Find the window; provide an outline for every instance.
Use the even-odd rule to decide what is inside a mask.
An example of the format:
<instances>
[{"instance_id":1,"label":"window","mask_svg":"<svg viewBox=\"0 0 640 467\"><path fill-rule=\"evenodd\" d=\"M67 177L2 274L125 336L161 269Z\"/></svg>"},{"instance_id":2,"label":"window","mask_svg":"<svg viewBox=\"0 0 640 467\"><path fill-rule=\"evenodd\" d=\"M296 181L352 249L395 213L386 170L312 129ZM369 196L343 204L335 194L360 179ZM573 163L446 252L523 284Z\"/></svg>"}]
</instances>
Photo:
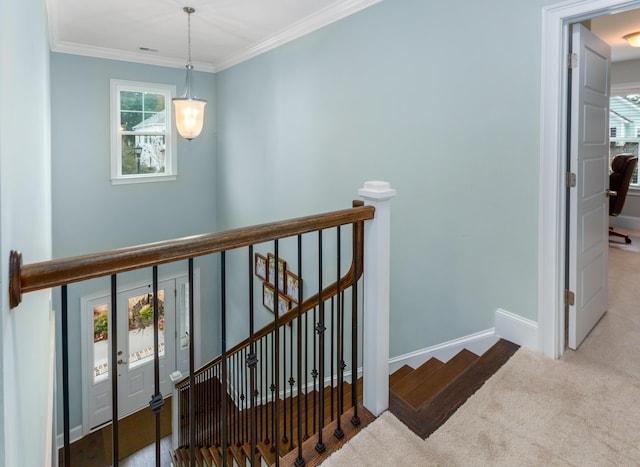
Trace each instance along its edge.
<instances>
[{"instance_id":1,"label":"window","mask_svg":"<svg viewBox=\"0 0 640 467\"><path fill-rule=\"evenodd\" d=\"M613 95L610 99L610 162L617 154L631 154L638 157L640 140L640 94L635 91L631 93L627 91L619 95ZM631 186L640 189L640 184L638 178L638 168L636 168L631 181Z\"/></svg>"},{"instance_id":2,"label":"window","mask_svg":"<svg viewBox=\"0 0 640 467\"><path fill-rule=\"evenodd\" d=\"M177 156L175 132L172 122L172 113L171 100L175 93L175 86L117 80L111 80L111 179L114 184L169 180L175 180L177 173Z\"/></svg>"}]
</instances>

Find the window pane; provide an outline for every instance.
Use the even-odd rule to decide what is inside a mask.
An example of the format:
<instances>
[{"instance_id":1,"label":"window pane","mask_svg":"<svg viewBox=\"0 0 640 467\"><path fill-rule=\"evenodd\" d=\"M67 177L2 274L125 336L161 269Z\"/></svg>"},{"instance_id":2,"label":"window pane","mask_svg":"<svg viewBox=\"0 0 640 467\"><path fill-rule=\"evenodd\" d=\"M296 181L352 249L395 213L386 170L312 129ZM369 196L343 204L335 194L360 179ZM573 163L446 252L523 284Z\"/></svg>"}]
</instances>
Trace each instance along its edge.
<instances>
[{"instance_id":1,"label":"window pane","mask_svg":"<svg viewBox=\"0 0 640 467\"><path fill-rule=\"evenodd\" d=\"M129 352L128 363L130 369L154 359L154 337L153 314L153 294L149 293L134 297L128 300L128 308L129 324L128 328ZM159 355L164 356L164 290L159 290L158 295L159 323L160 336L158 336L159 350Z\"/></svg>"},{"instance_id":2,"label":"window pane","mask_svg":"<svg viewBox=\"0 0 640 467\"><path fill-rule=\"evenodd\" d=\"M179 291L178 316L178 332L180 349L183 350L188 348L190 343L189 338L190 327L189 318L189 282L181 284Z\"/></svg>"},{"instance_id":3,"label":"window pane","mask_svg":"<svg viewBox=\"0 0 640 467\"><path fill-rule=\"evenodd\" d=\"M93 382L94 384L108 379L109 375L108 370L108 338L109 334L108 325L108 305L104 304L93 308L94 345L93 358Z\"/></svg>"},{"instance_id":4,"label":"window pane","mask_svg":"<svg viewBox=\"0 0 640 467\"><path fill-rule=\"evenodd\" d=\"M122 135L122 175L145 174L158 174L165 173L166 169L166 139L164 135Z\"/></svg>"},{"instance_id":5,"label":"window pane","mask_svg":"<svg viewBox=\"0 0 640 467\"><path fill-rule=\"evenodd\" d=\"M135 131L148 132L164 132L166 127L165 122L165 112L164 111L160 112L144 112L143 114L142 121L134 126L133 129Z\"/></svg>"},{"instance_id":6,"label":"window pane","mask_svg":"<svg viewBox=\"0 0 640 467\"><path fill-rule=\"evenodd\" d=\"M134 131L134 127L139 124L143 121L143 112L125 112L121 112L120 125L121 131Z\"/></svg>"},{"instance_id":7,"label":"window pane","mask_svg":"<svg viewBox=\"0 0 640 467\"><path fill-rule=\"evenodd\" d=\"M157 112L164 111L165 107L165 99L163 94L144 92L144 109L142 109L146 111Z\"/></svg>"},{"instance_id":8,"label":"window pane","mask_svg":"<svg viewBox=\"0 0 640 467\"><path fill-rule=\"evenodd\" d=\"M143 93L138 91L120 91L120 110L132 110L143 111Z\"/></svg>"}]
</instances>

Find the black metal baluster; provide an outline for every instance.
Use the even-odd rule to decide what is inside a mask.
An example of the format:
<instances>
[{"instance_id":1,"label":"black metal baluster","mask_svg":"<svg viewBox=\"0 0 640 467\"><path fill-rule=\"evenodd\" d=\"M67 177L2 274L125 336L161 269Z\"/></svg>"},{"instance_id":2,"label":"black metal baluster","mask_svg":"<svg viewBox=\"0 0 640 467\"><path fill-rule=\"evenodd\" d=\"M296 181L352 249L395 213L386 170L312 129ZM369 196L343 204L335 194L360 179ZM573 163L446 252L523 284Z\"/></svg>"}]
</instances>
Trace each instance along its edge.
<instances>
[{"instance_id":1,"label":"black metal baluster","mask_svg":"<svg viewBox=\"0 0 640 467\"><path fill-rule=\"evenodd\" d=\"M333 389L334 385L334 351L333 353L335 339L334 330L335 318L334 320L335 312L335 302L334 297L331 297L331 309L330 313L331 319L330 331L331 329L330 338L330 349L329 347L330 361L329 367L330 375L330 387L331 391L330 400L330 418L332 422L334 419L334 411L335 407L334 400L334 393Z\"/></svg>"},{"instance_id":2,"label":"black metal baluster","mask_svg":"<svg viewBox=\"0 0 640 467\"><path fill-rule=\"evenodd\" d=\"M237 421L236 422L237 431L236 438L236 446L240 446L241 444L243 430L242 417L242 412L244 405L245 396L244 395L244 387L243 372L241 371L242 365L241 361L242 353L238 351L235 355L236 366L237 376L236 378L239 386L239 403L237 404L236 417Z\"/></svg>"},{"instance_id":3,"label":"black metal baluster","mask_svg":"<svg viewBox=\"0 0 640 467\"><path fill-rule=\"evenodd\" d=\"M317 321L317 309L315 306L313 309L313 323L314 329L310 331L312 336L313 350L313 354L312 363L314 367L311 372L311 375L313 379L313 387L314 389L313 394L312 413L313 411L312 424L312 433L316 433L315 432L317 425L316 421L317 419L317 410L318 384L317 377L318 379L317 358L317 341L315 335L316 332L315 329Z\"/></svg>"},{"instance_id":4,"label":"black metal baluster","mask_svg":"<svg viewBox=\"0 0 640 467\"><path fill-rule=\"evenodd\" d=\"M251 398L249 384L249 372L242 369L243 393L245 397L243 405L242 418L243 419L242 426L242 445L250 440L250 422L249 418L250 406L250 400ZM250 348L246 348L242 350L241 362L245 362L247 361Z\"/></svg>"},{"instance_id":5,"label":"black metal baluster","mask_svg":"<svg viewBox=\"0 0 640 467\"><path fill-rule=\"evenodd\" d=\"M324 390L325 368L325 319L324 300L322 292L323 282L322 275L323 269L322 265L323 261L322 256L322 230L318 230L318 282L319 290L318 294L319 316L319 321L317 322L316 331L318 335L319 367L319 387L320 385L319 400L318 440L315 447L316 451L320 453L326 451L326 446L323 441L324 407Z\"/></svg>"},{"instance_id":6,"label":"black metal baluster","mask_svg":"<svg viewBox=\"0 0 640 467\"><path fill-rule=\"evenodd\" d=\"M269 346L269 338L272 334L267 334L264 339L264 356L263 361L265 361L264 370L265 377L264 386L263 404L265 412L265 419L264 424L265 432L264 445L270 445L270 438L269 434L271 429L271 425L269 415L270 402L269 397L272 392L271 386L269 383L269 370L268 363L273 360L272 350Z\"/></svg>"},{"instance_id":7,"label":"black metal baluster","mask_svg":"<svg viewBox=\"0 0 640 467\"><path fill-rule=\"evenodd\" d=\"M256 411L257 398L258 396L256 386L256 367L258 364L258 358L256 355L256 344L253 335L255 323L253 293L253 283L254 269L255 265L253 259L253 245L249 245L249 354L247 358L247 366L249 369L249 394L251 398L250 411L249 415L251 419L250 426L250 443L251 463L252 466L256 458L258 434L257 425L258 419Z\"/></svg>"},{"instance_id":8,"label":"black metal baluster","mask_svg":"<svg viewBox=\"0 0 640 467\"><path fill-rule=\"evenodd\" d=\"M360 425L360 419L358 415L358 406L357 402L358 392L358 343L358 330L357 328L358 320L357 316L358 312L358 278L361 265L359 259L359 250L358 245L359 229L360 225L354 222L353 227L354 232L352 245L353 253L354 275L352 289L352 377L352 403L354 415L352 416L351 423L355 426Z\"/></svg>"},{"instance_id":9,"label":"black metal baluster","mask_svg":"<svg viewBox=\"0 0 640 467\"><path fill-rule=\"evenodd\" d=\"M195 445L196 441L195 424L195 405L194 401L195 393L195 360L195 355L194 348L195 346L194 329L194 267L193 258L188 259L188 313L189 345L189 419L190 441L190 459L195 459Z\"/></svg>"},{"instance_id":10,"label":"black metal baluster","mask_svg":"<svg viewBox=\"0 0 640 467\"><path fill-rule=\"evenodd\" d=\"M298 295L297 299L298 303L297 308L297 369L298 391L297 408L298 412L297 417L298 439L298 455L295 462L295 467L302 467L306 464L302 454L302 444L303 442L302 427L301 398L303 393L302 382L302 317L301 313L302 305L303 288L302 273L302 236L298 235L297 247L298 259ZM305 389L305 401L306 399L306 387Z\"/></svg>"},{"instance_id":11,"label":"black metal baluster","mask_svg":"<svg viewBox=\"0 0 640 467\"><path fill-rule=\"evenodd\" d=\"M112 466L117 467L119 463L119 454L118 409L118 355L117 316L117 282L116 275L111 275L111 309L112 313L111 320L111 365L110 367L112 387Z\"/></svg>"},{"instance_id":12,"label":"black metal baluster","mask_svg":"<svg viewBox=\"0 0 640 467\"><path fill-rule=\"evenodd\" d=\"M71 463L70 422L70 406L69 383L69 366L68 361L69 357L68 344L68 298L67 285L61 286L61 303L62 313L61 320L62 342L63 401L63 435L64 443L63 450L65 467L70 467ZM113 342L113 333L112 335L112 357L111 366L109 370L112 380L116 379L114 376L114 361L113 357L116 346Z\"/></svg>"},{"instance_id":13,"label":"black metal baluster","mask_svg":"<svg viewBox=\"0 0 640 467\"><path fill-rule=\"evenodd\" d=\"M226 253L222 250L221 256L221 360L222 382L220 391L222 399L221 408L221 452L223 465L227 466L228 444L227 419L227 405L226 401L228 400L227 393L228 387L227 382L226 325Z\"/></svg>"},{"instance_id":14,"label":"black metal baluster","mask_svg":"<svg viewBox=\"0 0 640 467\"><path fill-rule=\"evenodd\" d=\"M304 440L307 440L309 437L309 420L308 397L308 387L309 389L308 379L310 375L308 368L309 358L309 334L313 337L313 333L309 329L309 322L308 324L309 313L308 312L304 314L305 320L305 362L305 387L304 385L305 393L305 431ZM314 310L315 313L315 307Z\"/></svg>"},{"instance_id":15,"label":"black metal baluster","mask_svg":"<svg viewBox=\"0 0 640 467\"><path fill-rule=\"evenodd\" d=\"M263 348L264 338L263 336L258 343L258 349L260 353L259 362L260 364L258 368L259 384L259 393L257 397L259 397L260 404L259 405L260 408L258 413L259 419L258 427L259 429L258 440L264 441L265 437L264 424L264 404L266 392L264 389L264 372L265 364Z\"/></svg>"},{"instance_id":16,"label":"black metal baluster","mask_svg":"<svg viewBox=\"0 0 640 467\"><path fill-rule=\"evenodd\" d=\"M221 415L222 409L221 388L222 380L221 369L222 367L221 362L215 366L213 386L214 408L213 416L211 417L212 423L211 428L215 427L214 433L215 433L214 443L216 447L220 448L222 444L222 434Z\"/></svg>"},{"instance_id":17,"label":"black metal baluster","mask_svg":"<svg viewBox=\"0 0 640 467\"><path fill-rule=\"evenodd\" d=\"M278 405L279 397L280 351L279 328L279 252L279 242L276 238L274 242L274 253L275 257L274 274L274 282L275 286L274 297L274 367L274 379L275 384L274 393L274 435L273 437L275 448L276 467L279 467L280 448L279 437L279 409Z\"/></svg>"},{"instance_id":18,"label":"black metal baluster","mask_svg":"<svg viewBox=\"0 0 640 467\"><path fill-rule=\"evenodd\" d=\"M290 326L289 328L290 340L289 338L290 346L290 351L289 353L290 357L289 372L290 376L288 381L289 385L289 397L290 409L289 438L290 442L289 451L294 450L293 429L293 394L295 382L294 376L294 366L293 361L294 353L293 340L294 342L293 329L293 322L291 321L289 322ZM286 283L285 286L286 289Z\"/></svg>"},{"instance_id":19,"label":"black metal baluster","mask_svg":"<svg viewBox=\"0 0 640 467\"><path fill-rule=\"evenodd\" d=\"M286 389L286 353L287 347L286 336L286 326L282 326L284 327L279 328L279 332L281 332L282 336L282 378L283 402L283 427L282 442L285 446L288 441L289 441L287 437L287 406L286 402L287 398Z\"/></svg>"},{"instance_id":20,"label":"black metal baluster","mask_svg":"<svg viewBox=\"0 0 640 467\"><path fill-rule=\"evenodd\" d=\"M341 416L343 411L344 397L343 373L344 369L343 364L343 352L344 338L342 316L343 316L342 309L341 274L341 227L337 226L337 258L336 262L337 276L337 287L336 291L337 307L337 381L338 389L337 425L333 435L338 439L344 438L344 432L341 427Z\"/></svg>"},{"instance_id":21,"label":"black metal baluster","mask_svg":"<svg viewBox=\"0 0 640 467\"><path fill-rule=\"evenodd\" d=\"M160 415L164 402L163 398L160 392L159 338L159 317L158 294L158 266L152 267L153 281L153 318L154 340L154 394L151 399L149 404L155 417L155 451L156 467L161 467L161 456L160 443L161 439L160 422Z\"/></svg>"},{"instance_id":22,"label":"black metal baluster","mask_svg":"<svg viewBox=\"0 0 640 467\"><path fill-rule=\"evenodd\" d=\"M229 418L229 446L233 445L235 442L236 427L235 412L235 401L237 397L237 390L238 388L236 379L235 362L235 354L229 355L229 366L230 374L229 379L231 383L228 393L229 395Z\"/></svg>"}]
</instances>

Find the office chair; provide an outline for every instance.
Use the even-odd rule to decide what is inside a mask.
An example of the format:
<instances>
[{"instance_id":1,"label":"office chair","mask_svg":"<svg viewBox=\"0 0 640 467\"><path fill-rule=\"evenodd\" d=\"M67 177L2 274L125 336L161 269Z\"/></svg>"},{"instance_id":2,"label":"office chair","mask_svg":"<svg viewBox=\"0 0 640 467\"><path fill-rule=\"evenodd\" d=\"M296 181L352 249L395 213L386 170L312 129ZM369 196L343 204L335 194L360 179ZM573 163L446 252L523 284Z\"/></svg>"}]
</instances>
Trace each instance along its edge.
<instances>
[{"instance_id":1,"label":"office chair","mask_svg":"<svg viewBox=\"0 0 640 467\"><path fill-rule=\"evenodd\" d=\"M610 183L609 190L616 193L610 193L609 204L609 215L614 218L621 213L625 202L633 174L639 159L631 154L620 154L615 156L611 164ZM631 244L631 239L628 235L614 231L612 227L609 227L609 236L624 238L626 244Z\"/></svg>"}]
</instances>

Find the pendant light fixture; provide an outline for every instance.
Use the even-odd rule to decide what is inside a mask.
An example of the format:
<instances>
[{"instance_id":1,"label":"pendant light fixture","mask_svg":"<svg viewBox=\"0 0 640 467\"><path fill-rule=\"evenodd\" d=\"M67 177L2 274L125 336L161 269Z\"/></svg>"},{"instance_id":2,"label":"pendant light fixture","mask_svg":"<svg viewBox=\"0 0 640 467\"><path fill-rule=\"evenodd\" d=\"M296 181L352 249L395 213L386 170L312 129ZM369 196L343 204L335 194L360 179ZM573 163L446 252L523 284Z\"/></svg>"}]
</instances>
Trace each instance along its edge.
<instances>
[{"instance_id":1,"label":"pendant light fixture","mask_svg":"<svg viewBox=\"0 0 640 467\"><path fill-rule=\"evenodd\" d=\"M191 14L195 12L195 9L191 7L184 7L183 10L188 16L188 62L186 66L187 70L185 94L181 97L172 99L174 106L177 130L182 137L189 140L197 137L201 132L204 121L204 109L207 101L196 97L192 97L191 84L191 74L193 67L191 60L191 25L190 18Z\"/></svg>"},{"instance_id":2,"label":"pendant light fixture","mask_svg":"<svg viewBox=\"0 0 640 467\"><path fill-rule=\"evenodd\" d=\"M635 33L628 34L622 37L629 43L630 46L635 47L640 47L640 32L633 32Z\"/></svg>"}]
</instances>

